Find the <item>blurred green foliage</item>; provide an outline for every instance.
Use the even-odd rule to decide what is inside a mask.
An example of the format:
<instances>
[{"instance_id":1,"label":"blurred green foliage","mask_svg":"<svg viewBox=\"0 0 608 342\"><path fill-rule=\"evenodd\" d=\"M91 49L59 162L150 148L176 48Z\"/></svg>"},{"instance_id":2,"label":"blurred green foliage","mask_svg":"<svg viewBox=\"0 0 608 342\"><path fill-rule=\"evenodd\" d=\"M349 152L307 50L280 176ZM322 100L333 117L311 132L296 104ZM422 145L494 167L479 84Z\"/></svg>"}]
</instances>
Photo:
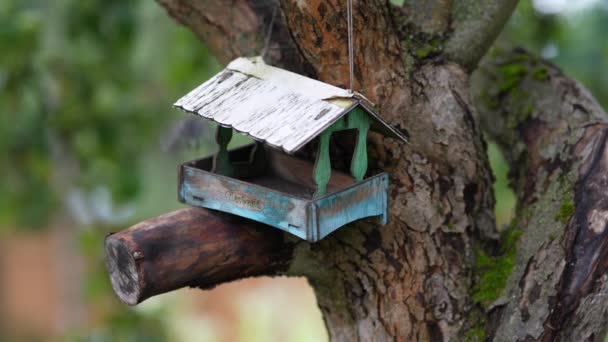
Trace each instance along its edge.
<instances>
[{"instance_id":1,"label":"blurred green foliage","mask_svg":"<svg viewBox=\"0 0 608 342\"><path fill-rule=\"evenodd\" d=\"M608 32L608 0L587 1L588 6L581 6L575 2L542 0L544 1L521 0L500 39L510 45L523 47L549 60L563 69L566 74L578 80L586 86L604 107L608 109L608 40L605 36ZM508 186L508 166L497 147L490 142L489 147L489 157L496 179L494 186L496 201L495 212L498 226L506 227L513 217L516 202L514 194ZM552 5L556 12L540 11L542 3Z\"/></svg>"},{"instance_id":2,"label":"blurred green foliage","mask_svg":"<svg viewBox=\"0 0 608 342\"><path fill-rule=\"evenodd\" d=\"M0 9L0 121L0 226L31 227L44 225L70 186L87 189L100 185L110 189L114 200L120 203L133 200L142 186L139 175L142 167L140 155L157 147L160 135L175 114L169 104L197 82L209 76L218 67L203 46L186 30L172 23L157 4L148 1L90 0L0 0Z\"/></svg>"},{"instance_id":3,"label":"blurred green foliage","mask_svg":"<svg viewBox=\"0 0 608 342\"><path fill-rule=\"evenodd\" d=\"M216 71L219 66L199 41L187 30L175 24L155 2L140 0L127 1L113 0L0 0L0 231L47 227L54 216L64 215L68 194L76 188L85 192L101 187L108 190L115 204L134 202L143 189L143 174L149 161L142 157L155 152L161 155L159 138L173 121L183 116L170 107L174 100ZM79 242L86 266L85 299L92 307L101 308L102 326L75 332L66 340L125 341L165 341L162 325L153 317L144 317L136 311L128 310L113 298L103 263L100 243L107 232L117 227L97 226L73 233L81 238ZM175 167L171 167L172 174L164 176L173 180Z\"/></svg>"},{"instance_id":4,"label":"blurred green foliage","mask_svg":"<svg viewBox=\"0 0 608 342\"><path fill-rule=\"evenodd\" d=\"M561 68L570 76L580 81L591 90L593 94L604 107L608 109L608 40L606 36L608 32L608 0L582 1L590 4L583 7L575 1L554 1L562 6L554 8L556 12L541 12L534 7L535 2L531 0L521 0L506 29L505 36L512 44L522 46L550 60ZM537 1L537 8L539 4L548 1Z\"/></svg>"}]
</instances>

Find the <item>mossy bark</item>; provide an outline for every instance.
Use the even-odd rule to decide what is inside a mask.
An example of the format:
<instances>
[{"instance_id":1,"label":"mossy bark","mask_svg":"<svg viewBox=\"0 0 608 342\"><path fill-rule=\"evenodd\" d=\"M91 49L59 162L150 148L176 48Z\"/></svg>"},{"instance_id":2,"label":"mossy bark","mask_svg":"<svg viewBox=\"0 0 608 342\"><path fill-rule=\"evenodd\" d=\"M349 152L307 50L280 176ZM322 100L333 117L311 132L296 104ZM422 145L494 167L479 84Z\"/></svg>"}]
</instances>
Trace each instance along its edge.
<instances>
[{"instance_id":1,"label":"mossy bark","mask_svg":"<svg viewBox=\"0 0 608 342\"><path fill-rule=\"evenodd\" d=\"M608 152L606 148L608 133L608 116L583 86L567 77L556 67L521 50L507 51L497 49L489 54L472 80L472 88L481 123L492 139L498 142L511 166L511 181L518 194L517 227L521 232L513 270L500 297L490 305L491 317L489 336L498 341L603 341L608 323L607 270L606 256L608 252L607 225L608 221L606 191L608 184Z\"/></svg>"}]
</instances>

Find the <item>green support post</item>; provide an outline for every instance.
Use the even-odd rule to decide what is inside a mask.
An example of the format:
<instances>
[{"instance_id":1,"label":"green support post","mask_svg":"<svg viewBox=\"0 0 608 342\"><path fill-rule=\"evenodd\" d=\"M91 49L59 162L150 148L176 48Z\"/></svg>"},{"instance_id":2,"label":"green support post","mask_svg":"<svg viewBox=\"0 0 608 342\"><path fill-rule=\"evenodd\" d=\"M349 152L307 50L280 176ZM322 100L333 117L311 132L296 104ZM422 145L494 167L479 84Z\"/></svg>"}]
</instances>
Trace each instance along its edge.
<instances>
[{"instance_id":1,"label":"green support post","mask_svg":"<svg viewBox=\"0 0 608 342\"><path fill-rule=\"evenodd\" d=\"M356 181L362 181L367 171L368 166L367 149L367 137L371 124L369 116L364 112L358 108L350 112L348 119L348 128L356 128L358 131L356 144L351 163L351 174Z\"/></svg>"},{"instance_id":2,"label":"green support post","mask_svg":"<svg viewBox=\"0 0 608 342\"><path fill-rule=\"evenodd\" d=\"M327 185L330 179L331 175L331 164L329 152L329 148L330 138L333 131L330 127L328 129L321 133L319 142L317 158L316 159L314 171L314 178L317 188L314 197L322 196L326 193L327 189Z\"/></svg>"},{"instance_id":3,"label":"green support post","mask_svg":"<svg viewBox=\"0 0 608 342\"><path fill-rule=\"evenodd\" d=\"M230 163L228 151L228 145L232 137L232 129L218 125L216 132L216 141L219 147L218 151L214 157L214 161L213 172L216 173L227 176L231 176L234 172L232 164Z\"/></svg>"},{"instance_id":4,"label":"green support post","mask_svg":"<svg viewBox=\"0 0 608 342\"><path fill-rule=\"evenodd\" d=\"M320 136L318 151L314 172L314 178L317 188L315 193L315 197L321 196L326 193L328 184L331 176L331 164L329 150L330 137L333 132L351 129L358 129L356 145L351 162L351 176L358 182L363 180L367 171L368 166L367 147L367 137L371 124L371 120L367 113L360 108L356 108L347 115L347 121L342 118L326 129Z\"/></svg>"}]
</instances>

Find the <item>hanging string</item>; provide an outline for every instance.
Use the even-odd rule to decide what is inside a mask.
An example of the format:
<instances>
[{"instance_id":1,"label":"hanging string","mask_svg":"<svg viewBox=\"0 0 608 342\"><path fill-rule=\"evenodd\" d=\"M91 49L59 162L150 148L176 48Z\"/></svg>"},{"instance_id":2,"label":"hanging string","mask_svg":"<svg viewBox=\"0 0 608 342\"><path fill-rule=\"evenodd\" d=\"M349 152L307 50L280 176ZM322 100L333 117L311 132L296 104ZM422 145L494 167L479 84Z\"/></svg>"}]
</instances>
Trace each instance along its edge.
<instances>
[{"instance_id":1,"label":"hanging string","mask_svg":"<svg viewBox=\"0 0 608 342\"><path fill-rule=\"evenodd\" d=\"M266 61L267 54L269 49L270 41L273 29L275 18L278 11L278 4L276 4L273 10L271 20L268 27L265 39L264 48L262 54L262 59Z\"/></svg>"},{"instance_id":2,"label":"hanging string","mask_svg":"<svg viewBox=\"0 0 608 342\"><path fill-rule=\"evenodd\" d=\"M354 58L353 35L353 17L352 0L347 0L347 15L348 37L348 47L349 69L349 91L352 93L354 89Z\"/></svg>"}]
</instances>

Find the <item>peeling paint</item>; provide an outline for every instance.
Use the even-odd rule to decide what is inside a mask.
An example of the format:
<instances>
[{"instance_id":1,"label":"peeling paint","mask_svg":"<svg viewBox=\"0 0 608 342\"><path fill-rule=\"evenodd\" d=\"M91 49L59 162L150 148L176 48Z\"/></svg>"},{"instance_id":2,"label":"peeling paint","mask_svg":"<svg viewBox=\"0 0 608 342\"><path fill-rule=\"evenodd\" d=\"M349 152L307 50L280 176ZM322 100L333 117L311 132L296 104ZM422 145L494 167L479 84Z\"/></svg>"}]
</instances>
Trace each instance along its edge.
<instances>
[{"instance_id":1,"label":"peeling paint","mask_svg":"<svg viewBox=\"0 0 608 342\"><path fill-rule=\"evenodd\" d=\"M300 149L342 117L356 108L363 108L375 122L372 127L390 137L407 142L407 137L384 121L371 107L371 103L358 93L351 94L346 90L278 68L267 65L259 58L239 58L232 62L226 69L178 100L174 106L240 132L266 144L291 154Z\"/></svg>"}]
</instances>

